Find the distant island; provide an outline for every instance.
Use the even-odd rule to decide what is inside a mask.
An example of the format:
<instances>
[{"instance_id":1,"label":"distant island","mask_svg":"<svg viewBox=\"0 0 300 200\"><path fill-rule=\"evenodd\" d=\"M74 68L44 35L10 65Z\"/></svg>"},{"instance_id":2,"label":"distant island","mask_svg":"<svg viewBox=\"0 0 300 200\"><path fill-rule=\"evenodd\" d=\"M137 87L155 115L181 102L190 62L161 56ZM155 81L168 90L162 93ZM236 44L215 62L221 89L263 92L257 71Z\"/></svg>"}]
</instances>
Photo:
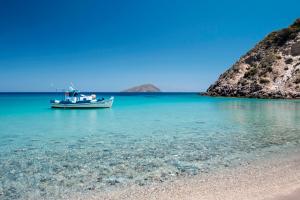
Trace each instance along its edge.
<instances>
[{"instance_id":1,"label":"distant island","mask_svg":"<svg viewBox=\"0 0 300 200\"><path fill-rule=\"evenodd\" d=\"M121 92L161 92L161 90L159 88L152 84L145 84L137 86L136 86L123 91Z\"/></svg>"},{"instance_id":2,"label":"distant island","mask_svg":"<svg viewBox=\"0 0 300 200\"><path fill-rule=\"evenodd\" d=\"M300 17L290 27L270 33L251 50L243 56L233 66L220 76L218 80L207 89L206 95L215 96L247 97L266 98L300 98Z\"/></svg>"}]
</instances>

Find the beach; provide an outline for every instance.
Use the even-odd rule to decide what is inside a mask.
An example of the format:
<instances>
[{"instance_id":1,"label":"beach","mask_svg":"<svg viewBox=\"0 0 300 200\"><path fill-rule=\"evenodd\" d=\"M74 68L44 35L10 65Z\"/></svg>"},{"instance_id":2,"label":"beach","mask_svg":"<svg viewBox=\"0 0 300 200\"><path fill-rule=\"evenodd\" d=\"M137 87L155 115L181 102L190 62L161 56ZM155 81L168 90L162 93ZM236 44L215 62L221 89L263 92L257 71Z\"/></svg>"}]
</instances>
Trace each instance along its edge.
<instances>
[{"instance_id":1,"label":"beach","mask_svg":"<svg viewBox=\"0 0 300 200\"><path fill-rule=\"evenodd\" d=\"M83 196L72 196L71 199L85 199L96 200L100 199L115 200L123 199L138 200L196 200L200 199L207 200L231 200L235 199L246 200L298 200L300 197L300 160L299 151L295 151L288 155L281 154L263 161L255 161L246 165L237 167L233 169L227 169L211 174L202 175L181 179L171 182L154 184L149 186L145 186L141 187L137 186L126 187L104 192L101 192Z\"/></svg>"}]
</instances>

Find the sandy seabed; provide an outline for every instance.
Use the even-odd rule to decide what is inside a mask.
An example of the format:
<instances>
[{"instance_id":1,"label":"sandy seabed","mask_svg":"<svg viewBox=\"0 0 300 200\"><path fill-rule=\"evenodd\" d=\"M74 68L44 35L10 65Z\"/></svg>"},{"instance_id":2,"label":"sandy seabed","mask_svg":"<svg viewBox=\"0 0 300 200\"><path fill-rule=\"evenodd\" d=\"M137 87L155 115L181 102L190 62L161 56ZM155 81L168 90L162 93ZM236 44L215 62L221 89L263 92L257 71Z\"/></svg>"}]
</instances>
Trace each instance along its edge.
<instances>
[{"instance_id":1,"label":"sandy seabed","mask_svg":"<svg viewBox=\"0 0 300 200\"><path fill-rule=\"evenodd\" d=\"M139 186L135 185L117 188L100 192L92 192L89 194L81 195L75 194L67 199L86 200L201 200L258 200L262 199L267 200L300 200L300 150L295 151L289 154L275 155L267 159L259 159L248 164L215 172L190 177L186 177L171 181L167 181L163 183L155 183L144 186Z\"/></svg>"}]
</instances>

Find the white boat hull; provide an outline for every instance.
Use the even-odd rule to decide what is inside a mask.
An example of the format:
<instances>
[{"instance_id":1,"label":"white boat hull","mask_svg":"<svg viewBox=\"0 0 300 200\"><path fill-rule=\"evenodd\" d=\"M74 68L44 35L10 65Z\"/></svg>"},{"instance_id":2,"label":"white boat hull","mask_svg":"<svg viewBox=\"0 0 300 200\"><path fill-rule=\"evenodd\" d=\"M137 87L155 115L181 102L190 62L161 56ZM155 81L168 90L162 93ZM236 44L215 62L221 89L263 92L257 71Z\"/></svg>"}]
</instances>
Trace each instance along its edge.
<instances>
[{"instance_id":1,"label":"white boat hull","mask_svg":"<svg viewBox=\"0 0 300 200\"><path fill-rule=\"evenodd\" d=\"M66 104L60 103L51 103L51 107L54 108L110 108L112 107L114 98L112 96L110 99L96 102L86 103L70 103Z\"/></svg>"}]
</instances>

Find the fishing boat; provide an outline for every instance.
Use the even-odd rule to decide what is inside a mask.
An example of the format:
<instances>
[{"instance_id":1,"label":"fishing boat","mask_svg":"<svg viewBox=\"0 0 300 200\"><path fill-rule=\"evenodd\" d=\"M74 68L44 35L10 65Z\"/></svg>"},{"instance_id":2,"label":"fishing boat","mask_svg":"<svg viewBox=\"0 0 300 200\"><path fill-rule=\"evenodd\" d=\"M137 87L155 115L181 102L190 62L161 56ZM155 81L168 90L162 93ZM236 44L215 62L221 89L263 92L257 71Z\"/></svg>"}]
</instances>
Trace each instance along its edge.
<instances>
[{"instance_id":1,"label":"fishing boat","mask_svg":"<svg viewBox=\"0 0 300 200\"><path fill-rule=\"evenodd\" d=\"M71 87L65 92L64 99L62 100L50 100L51 106L53 108L102 108L111 108L113 104L114 98L115 97L111 97L107 99L102 98L98 98L98 100L95 94L88 95L80 94L80 92L72 87Z\"/></svg>"}]
</instances>

